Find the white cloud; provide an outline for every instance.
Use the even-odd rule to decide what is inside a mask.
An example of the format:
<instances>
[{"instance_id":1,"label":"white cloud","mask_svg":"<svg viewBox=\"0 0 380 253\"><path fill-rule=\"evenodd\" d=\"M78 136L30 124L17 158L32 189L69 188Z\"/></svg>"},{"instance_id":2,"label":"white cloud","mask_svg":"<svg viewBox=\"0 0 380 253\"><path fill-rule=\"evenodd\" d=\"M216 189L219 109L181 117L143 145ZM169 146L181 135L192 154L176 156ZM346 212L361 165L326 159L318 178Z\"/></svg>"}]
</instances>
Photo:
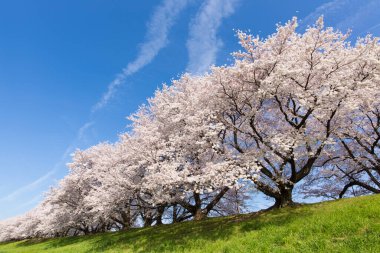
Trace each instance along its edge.
<instances>
[{"instance_id":1,"label":"white cloud","mask_svg":"<svg viewBox=\"0 0 380 253\"><path fill-rule=\"evenodd\" d=\"M195 18L190 25L190 31L189 38L187 42L187 46L189 55L189 62L186 70L195 74L201 74L208 70L209 66L215 63L217 53L222 45L222 41L217 36L217 32L224 18L228 17L234 13L238 0L206 0L200 8Z\"/></svg>"},{"instance_id":2,"label":"white cloud","mask_svg":"<svg viewBox=\"0 0 380 253\"><path fill-rule=\"evenodd\" d=\"M168 34L176 19L181 10L185 8L189 1L190 0L165 0L161 5L157 7L147 26L147 30L145 42L141 45L139 53L135 60L129 63L108 86L107 92L104 93L100 101L92 108L92 113L104 107L114 95L117 89L125 80L129 76L135 73L148 64L154 59L161 49L167 45L168 41Z\"/></svg>"},{"instance_id":3,"label":"white cloud","mask_svg":"<svg viewBox=\"0 0 380 253\"><path fill-rule=\"evenodd\" d=\"M93 124L94 126L94 121L90 121L83 124L83 126L79 128L77 135L77 138L75 139L79 140L83 139L85 135L85 133Z\"/></svg>"},{"instance_id":4,"label":"white cloud","mask_svg":"<svg viewBox=\"0 0 380 253\"><path fill-rule=\"evenodd\" d=\"M49 180L51 181L56 172L64 165L74 148L74 144L70 144L72 145L68 146L62 155L59 161L54 165L52 169L46 172L46 173L30 183L19 188L5 196L1 198L0 199L0 203L3 202L10 202L16 200L16 198L28 192L38 188L39 187L45 182ZM82 129L84 129L82 126L78 132L77 136L79 137ZM88 128L87 124L84 125Z\"/></svg>"},{"instance_id":5,"label":"white cloud","mask_svg":"<svg viewBox=\"0 0 380 253\"><path fill-rule=\"evenodd\" d=\"M368 28L367 32L371 33L375 31L378 31L380 27L380 23L378 23L374 25L369 28ZM377 34L378 36L378 33Z\"/></svg>"},{"instance_id":6,"label":"white cloud","mask_svg":"<svg viewBox=\"0 0 380 253\"><path fill-rule=\"evenodd\" d=\"M56 171L56 168L49 171L45 174L32 182L19 188L11 193L1 198L0 197L0 202L7 202L15 200L15 198L27 192L37 188L39 186L44 182L51 178Z\"/></svg>"},{"instance_id":7,"label":"white cloud","mask_svg":"<svg viewBox=\"0 0 380 253\"><path fill-rule=\"evenodd\" d=\"M44 195L42 194L37 194L37 195L33 197L27 201L16 207L19 208L28 208L33 207L35 206L43 200Z\"/></svg>"},{"instance_id":8,"label":"white cloud","mask_svg":"<svg viewBox=\"0 0 380 253\"><path fill-rule=\"evenodd\" d=\"M78 131L75 140L66 148L64 152L61 156L59 161L54 165L52 169L48 171L43 175L30 183L19 188L5 196L0 198L0 202L9 202L13 201L18 197L24 194L37 188L47 181L52 179L56 172L63 166L64 166L68 158L73 151L75 146L77 142L83 138L86 130L95 123L91 121L85 123ZM25 206L25 202L24 204L23 206ZM33 197L36 198L38 197Z\"/></svg>"},{"instance_id":9,"label":"white cloud","mask_svg":"<svg viewBox=\"0 0 380 253\"><path fill-rule=\"evenodd\" d=\"M339 14L345 7L350 1L351 0L333 0L320 6L314 11L304 18L302 21L301 27L314 24L317 19L322 15L327 16L331 16L336 18L340 18L337 16L341 16Z\"/></svg>"},{"instance_id":10,"label":"white cloud","mask_svg":"<svg viewBox=\"0 0 380 253\"><path fill-rule=\"evenodd\" d=\"M301 23L301 29L312 24L317 20L319 16L323 15L327 25L332 26L341 30L344 32L351 28L354 36L364 35L368 32L374 32L379 27L380 19L378 12L380 8L380 0L369 0L365 1L359 0L334 0L320 6L313 12L303 19Z\"/></svg>"}]
</instances>

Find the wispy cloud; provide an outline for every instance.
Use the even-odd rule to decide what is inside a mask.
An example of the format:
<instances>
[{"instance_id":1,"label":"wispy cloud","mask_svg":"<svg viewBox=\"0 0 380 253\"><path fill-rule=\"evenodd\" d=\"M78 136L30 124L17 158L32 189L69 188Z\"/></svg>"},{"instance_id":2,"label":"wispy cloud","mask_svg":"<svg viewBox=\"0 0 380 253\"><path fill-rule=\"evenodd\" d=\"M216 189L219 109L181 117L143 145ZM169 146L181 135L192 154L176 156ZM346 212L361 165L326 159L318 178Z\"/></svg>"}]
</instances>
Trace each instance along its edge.
<instances>
[{"instance_id":1,"label":"wispy cloud","mask_svg":"<svg viewBox=\"0 0 380 253\"><path fill-rule=\"evenodd\" d=\"M239 0L206 0L202 5L190 25L190 31L189 38L187 42L187 46L189 55L189 62L186 70L195 74L201 74L208 70L209 66L215 63L217 53L223 43L217 36L217 32L224 18L226 18L233 14Z\"/></svg>"},{"instance_id":2,"label":"wispy cloud","mask_svg":"<svg viewBox=\"0 0 380 253\"><path fill-rule=\"evenodd\" d=\"M51 178L54 174L56 171L56 169L52 169L42 176L30 183L21 187L9 194L1 198L0 197L0 202L7 202L12 201L20 195L37 188L39 186L44 182Z\"/></svg>"},{"instance_id":3,"label":"wispy cloud","mask_svg":"<svg viewBox=\"0 0 380 253\"><path fill-rule=\"evenodd\" d=\"M148 64L154 59L161 49L167 45L168 41L168 34L170 29L173 25L180 11L184 9L189 2L189 0L165 0L161 5L156 8L153 15L147 25L147 29L145 41L141 46L138 54L135 60L129 63L108 86L107 90L103 95L100 101L92 108L92 113L104 107L114 95L117 89L125 80L129 76L135 73Z\"/></svg>"},{"instance_id":4,"label":"wispy cloud","mask_svg":"<svg viewBox=\"0 0 380 253\"><path fill-rule=\"evenodd\" d=\"M77 134L77 138L75 139L79 140L83 139L85 136L86 131L92 126L93 126L95 122L93 121L89 121L87 122L80 127Z\"/></svg>"},{"instance_id":5,"label":"wispy cloud","mask_svg":"<svg viewBox=\"0 0 380 253\"><path fill-rule=\"evenodd\" d=\"M89 121L82 126L78 131L75 140L67 147L57 163L53 166L51 170L48 171L43 175L31 182L0 198L0 203L5 202L10 202L16 200L20 196L38 188L44 183L48 181L50 182L55 175L62 166L64 166L71 153L73 152L76 145L84 136L85 131L92 126L95 122ZM36 196L32 199L37 198ZM25 203L22 205L25 206Z\"/></svg>"},{"instance_id":6,"label":"wispy cloud","mask_svg":"<svg viewBox=\"0 0 380 253\"><path fill-rule=\"evenodd\" d=\"M377 31L380 27L380 23L376 24L372 26L369 28L368 28L367 32L368 32L372 33L370 32Z\"/></svg>"},{"instance_id":7,"label":"wispy cloud","mask_svg":"<svg viewBox=\"0 0 380 253\"><path fill-rule=\"evenodd\" d=\"M317 19L322 15L323 15L330 18L339 20L341 17L340 13L349 6L349 2L351 2L351 0L335 0L328 2L318 7L304 18L301 23L301 28L306 28L306 26L314 24Z\"/></svg>"},{"instance_id":8,"label":"wispy cloud","mask_svg":"<svg viewBox=\"0 0 380 253\"><path fill-rule=\"evenodd\" d=\"M18 208L26 208L35 206L39 203L40 203L44 196L44 194L38 194L36 195L27 201L18 206Z\"/></svg>"},{"instance_id":9,"label":"wispy cloud","mask_svg":"<svg viewBox=\"0 0 380 253\"><path fill-rule=\"evenodd\" d=\"M369 32L374 32L379 27L380 19L378 12L380 8L380 0L369 0L365 1L359 0L334 0L320 6L313 12L304 18L301 23L301 29L315 22L319 16L323 15L327 25L337 28L344 31L352 28L354 36L360 36Z\"/></svg>"}]
</instances>

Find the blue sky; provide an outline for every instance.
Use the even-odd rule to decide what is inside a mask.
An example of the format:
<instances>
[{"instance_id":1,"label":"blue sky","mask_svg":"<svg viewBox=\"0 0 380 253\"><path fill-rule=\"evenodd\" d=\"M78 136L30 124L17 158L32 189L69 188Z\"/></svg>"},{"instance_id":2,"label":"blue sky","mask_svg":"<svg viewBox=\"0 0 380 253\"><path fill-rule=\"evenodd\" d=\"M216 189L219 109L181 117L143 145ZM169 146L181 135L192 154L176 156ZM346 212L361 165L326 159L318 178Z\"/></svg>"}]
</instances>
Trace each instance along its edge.
<instances>
[{"instance_id":1,"label":"blue sky","mask_svg":"<svg viewBox=\"0 0 380 253\"><path fill-rule=\"evenodd\" d=\"M246 0L160 0L152 1L90 0L71 1L29 0L0 1L0 205L0 220L17 215L32 208L41 200L44 193L68 172L65 165L70 159L70 154L77 148L85 148L102 141L116 141L118 133L126 131L127 122L126 117L137 109L158 87L185 72L201 73L211 64L231 64L230 53L239 48L233 29L249 30L254 34L265 36L274 32L276 23L285 22L297 15L301 20L300 30L316 20L323 13L327 25L337 27L342 30L353 29L352 38L370 33L380 36L380 0L291 1L269 0L264 1Z\"/></svg>"}]
</instances>

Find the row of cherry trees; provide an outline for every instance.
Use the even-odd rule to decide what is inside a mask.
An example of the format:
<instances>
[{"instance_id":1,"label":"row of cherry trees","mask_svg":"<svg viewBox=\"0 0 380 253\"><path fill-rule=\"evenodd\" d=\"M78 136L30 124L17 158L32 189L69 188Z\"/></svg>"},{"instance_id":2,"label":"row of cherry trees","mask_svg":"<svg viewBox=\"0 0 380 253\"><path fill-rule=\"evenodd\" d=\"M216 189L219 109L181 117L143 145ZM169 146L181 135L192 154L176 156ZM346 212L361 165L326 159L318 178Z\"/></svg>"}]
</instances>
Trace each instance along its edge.
<instances>
[{"instance_id":1,"label":"row of cherry trees","mask_svg":"<svg viewBox=\"0 0 380 253\"><path fill-rule=\"evenodd\" d=\"M244 51L234 53L235 63L231 66L213 67L208 74L201 76L184 75L156 92L152 98L131 117L131 131L122 134L116 143L102 143L85 150L77 150L68 166L71 171L46 197L38 207L24 215L0 223L0 240L85 234L102 231L111 231L125 229L139 225L149 226L162 224L164 219L175 223L189 219L200 220L210 214L223 215L240 212L247 197L247 185L251 186L274 200L274 208L293 205L294 190L305 196L321 196L334 198L350 195L380 192L380 48L378 39L368 36L358 40L354 46L347 41L348 35L324 26L321 18L302 34L296 32L297 20L293 19L284 25L276 27L278 31L264 40L240 31L237 34Z\"/></svg>"}]
</instances>

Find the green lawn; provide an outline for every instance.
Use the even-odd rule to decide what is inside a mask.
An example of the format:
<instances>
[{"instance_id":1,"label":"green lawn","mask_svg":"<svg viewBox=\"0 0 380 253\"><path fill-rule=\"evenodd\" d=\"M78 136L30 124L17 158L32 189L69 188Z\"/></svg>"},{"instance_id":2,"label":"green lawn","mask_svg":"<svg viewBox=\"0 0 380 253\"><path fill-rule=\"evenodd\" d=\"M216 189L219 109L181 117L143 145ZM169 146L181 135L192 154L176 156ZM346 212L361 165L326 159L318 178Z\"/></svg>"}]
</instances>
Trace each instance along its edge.
<instances>
[{"instance_id":1,"label":"green lawn","mask_svg":"<svg viewBox=\"0 0 380 253\"><path fill-rule=\"evenodd\" d=\"M187 222L178 224L132 230L127 232L109 233L87 236L54 239L38 241L30 240L6 243L0 243L0 252L34 252L38 253L73 252L174 252L290 252L380 252L380 195L368 196L334 201L277 210L255 215L243 215L220 218L211 218L201 222Z\"/></svg>"}]
</instances>

